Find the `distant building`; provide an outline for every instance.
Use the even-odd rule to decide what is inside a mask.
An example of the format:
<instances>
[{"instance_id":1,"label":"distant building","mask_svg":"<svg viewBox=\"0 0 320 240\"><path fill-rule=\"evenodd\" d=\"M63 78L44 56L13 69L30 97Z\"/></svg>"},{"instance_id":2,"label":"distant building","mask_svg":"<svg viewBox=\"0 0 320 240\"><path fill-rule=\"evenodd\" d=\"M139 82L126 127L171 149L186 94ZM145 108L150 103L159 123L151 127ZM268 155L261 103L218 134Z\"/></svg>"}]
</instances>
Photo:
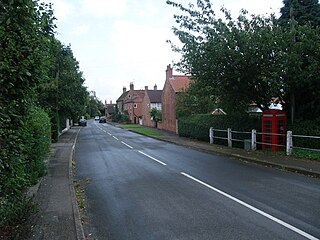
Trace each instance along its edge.
<instances>
[{"instance_id":1,"label":"distant building","mask_svg":"<svg viewBox=\"0 0 320 240\"><path fill-rule=\"evenodd\" d=\"M112 103L112 101L110 101L109 105L106 100L105 102L105 115L107 119L111 121L113 113L114 114L116 114L117 105Z\"/></svg>"},{"instance_id":2,"label":"distant building","mask_svg":"<svg viewBox=\"0 0 320 240\"><path fill-rule=\"evenodd\" d=\"M162 110L161 96L163 91L161 90L157 90L157 85L155 85L153 89L154 90L148 90L148 89L147 85L145 88L145 92L144 97L142 101L142 125L147 126L154 127L156 126L154 121L151 119L150 110L154 108L160 111Z\"/></svg>"}]
</instances>

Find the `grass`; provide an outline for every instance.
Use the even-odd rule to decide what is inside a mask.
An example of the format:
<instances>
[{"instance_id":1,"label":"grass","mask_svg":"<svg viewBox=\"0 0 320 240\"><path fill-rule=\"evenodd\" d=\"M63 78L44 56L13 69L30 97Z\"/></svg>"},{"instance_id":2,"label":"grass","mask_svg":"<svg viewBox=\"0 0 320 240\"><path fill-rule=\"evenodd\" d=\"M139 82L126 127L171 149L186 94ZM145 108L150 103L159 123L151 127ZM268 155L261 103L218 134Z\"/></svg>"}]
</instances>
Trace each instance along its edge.
<instances>
[{"instance_id":1,"label":"grass","mask_svg":"<svg viewBox=\"0 0 320 240\"><path fill-rule=\"evenodd\" d=\"M300 158L305 158L313 160L317 160L320 161L320 151L314 151L302 149L294 149L293 151L293 155Z\"/></svg>"},{"instance_id":2,"label":"grass","mask_svg":"<svg viewBox=\"0 0 320 240\"><path fill-rule=\"evenodd\" d=\"M134 132L135 132L149 136L162 136L163 134L162 132L156 129L151 128L142 126L140 125L121 125L120 127L124 129L128 129Z\"/></svg>"}]
</instances>

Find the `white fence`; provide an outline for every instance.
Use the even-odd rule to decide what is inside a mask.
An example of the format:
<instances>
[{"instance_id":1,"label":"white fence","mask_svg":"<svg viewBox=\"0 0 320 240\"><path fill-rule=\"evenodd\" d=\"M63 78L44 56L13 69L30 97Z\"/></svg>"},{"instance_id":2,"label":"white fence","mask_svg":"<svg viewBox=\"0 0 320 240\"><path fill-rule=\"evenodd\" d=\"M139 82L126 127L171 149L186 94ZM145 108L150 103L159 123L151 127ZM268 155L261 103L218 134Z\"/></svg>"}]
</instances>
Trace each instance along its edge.
<instances>
[{"instance_id":1,"label":"white fence","mask_svg":"<svg viewBox=\"0 0 320 240\"><path fill-rule=\"evenodd\" d=\"M265 133L258 132L254 129L250 132L234 131L230 128L224 130L218 129L214 129L212 126L209 130L209 134L210 144L214 144L214 139L221 139L227 141L228 148L233 146L233 142L243 142L245 150L250 150L254 151L257 150L257 144L264 145L272 146L281 147L286 150L286 155L292 155L293 149L300 149L312 151L320 151L320 149L310 148L298 146L293 146L293 138L308 138L312 140L320 141L320 136L293 135L291 130L285 134ZM278 137L283 138L283 144L276 144L265 142L261 142L257 141L257 135L274 136ZM248 136L247 139L242 139L236 138L236 134L244 134ZM217 136L217 132L224 133L224 136Z\"/></svg>"}]
</instances>

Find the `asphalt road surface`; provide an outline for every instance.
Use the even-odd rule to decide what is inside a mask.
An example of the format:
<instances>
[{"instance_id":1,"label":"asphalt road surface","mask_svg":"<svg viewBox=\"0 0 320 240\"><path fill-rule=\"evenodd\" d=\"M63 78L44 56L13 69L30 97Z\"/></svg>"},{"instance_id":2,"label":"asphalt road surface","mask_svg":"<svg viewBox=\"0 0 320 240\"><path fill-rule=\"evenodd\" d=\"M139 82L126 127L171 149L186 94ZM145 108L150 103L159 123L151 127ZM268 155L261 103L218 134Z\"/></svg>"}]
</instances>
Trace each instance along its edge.
<instances>
[{"instance_id":1,"label":"asphalt road surface","mask_svg":"<svg viewBox=\"0 0 320 240\"><path fill-rule=\"evenodd\" d=\"M76 166L76 179L90 179L85 191L88 222L86 232L93 239L144 239L148 240L155 239L264 239L320 239L320 180L257 165L222 156L200 152L195 150L160 141L109 125L91 121L79 133L75 154Z\"/></svg>"}]
</instances>

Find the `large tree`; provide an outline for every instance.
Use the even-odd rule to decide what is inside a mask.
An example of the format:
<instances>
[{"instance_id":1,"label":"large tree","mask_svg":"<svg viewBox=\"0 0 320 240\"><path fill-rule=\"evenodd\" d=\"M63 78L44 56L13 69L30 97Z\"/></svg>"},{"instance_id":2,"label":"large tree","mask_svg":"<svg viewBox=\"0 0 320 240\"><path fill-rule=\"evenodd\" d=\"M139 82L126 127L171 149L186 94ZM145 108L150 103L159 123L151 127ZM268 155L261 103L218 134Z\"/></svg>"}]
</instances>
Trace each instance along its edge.
<instances>
[{"instance_id":1,"label":"large tree","mask_svg":"<svg viewBox=\"0 0 320 240\"><path fill-rule=\"evenodd\" d=\"M210 99L214 99L217 104L232 112L236 110L242 111L246 108L248 103L255 102L262 108L267 108L272 96L281 96L280 88L282 83L280 77L278 60L282 56L278 54L283 42L280 35L281 30L277 28L273 24L275 20L272 16L268 18L263 18L259 16L252 16L248 19L246 11L242 11L239 17L235 20L232 19L231 15L226 9L222 9L225 19L217 18L209 0L197 1L197 7L193 5L186 7L170 1L167 2L183 11L185 15L175 15L176 22L180 25L173 30L178 37L182 43L182 47L173 46L174 50L182 54L182 58L178 65L181 70L192 74L194 81L194 88L198 87L199 91L205 90L206 94L211 91Z\"/></svg>"},{"instance_id":2,"label":"large tree","mask_svg":"<svg viewBox=\"0 0 320 240\"><path fill-rule=\"evenodd\" d=\"M314 27L319 26L320 26L320 5L318 0L283 0L283 2L284 6L282 7L280 11L281 15L279 19L280 24L283 26L290 26L290 19L291 21L295 21L300 25L304 25L309 24Z\"/></svg>"},{"instance_id":3,"label":"large tree","mask_svg":"<svg viewBox=\"0 0 320 240\"><path fill-rule=\"evenodd\" d=\"M319 91L318 85L319 81L318 71L319 67L319 29L308 26L298 26L294 29L282 28L273 15L265 17L253 15L249 16L243 9L237 19L233 19L227 9L221 9L225 17L221 18L217 17L209 0L199 0L196 5L185 6L169 1L167 3L182 10L182 14L173 16L179 26L172 29L183 45L172 45L174 51L181 53L182 57L178 65L182 71L191 74L193 78L192 87L196 91L198 96L202 94L213 99L216 104L231 113L237 111L244 112L249 103L255 102L261 109L267 109L272 97L277 97L290 105L296 104L299 109L292 110L299 112L306 103L310 103L309 108L316 110L315 100L306 98L313 98ZM297 101L292 101L292 97L299 93L301 93ZM309 116L316 116L317 112ZM301 112L300 117L306 115Z\"/></svg>"}]
</instances>

